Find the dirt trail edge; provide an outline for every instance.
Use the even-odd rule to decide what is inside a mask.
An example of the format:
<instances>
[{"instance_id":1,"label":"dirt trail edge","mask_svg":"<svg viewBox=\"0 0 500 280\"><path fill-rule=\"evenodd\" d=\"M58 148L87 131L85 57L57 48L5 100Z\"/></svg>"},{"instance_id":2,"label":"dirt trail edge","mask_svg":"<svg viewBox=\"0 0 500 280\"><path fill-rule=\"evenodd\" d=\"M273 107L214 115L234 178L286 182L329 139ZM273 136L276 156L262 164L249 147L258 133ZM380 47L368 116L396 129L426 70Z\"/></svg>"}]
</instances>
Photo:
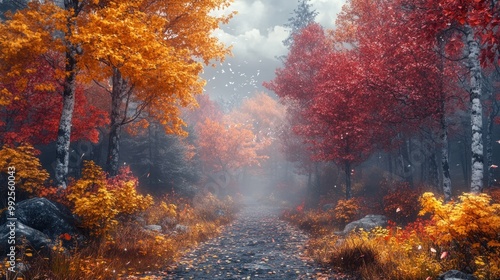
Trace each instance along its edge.
<instances>
[{"instance_id":1,"label":"dirt trail edge","mask_svg":"<svg viewBox=\"0 0 500 280\"><path fill-rule=\"evenodd\" d=\"M276 207L259 205L247 202L243 208L238 214L234 222L226 227L220 236L201 244L195 249L189 252L174 265L169 270L165 279L347 279L326 271L304 256L304 248L308 236L279 218L281 209Z\"/></svg>"}]
</instances>

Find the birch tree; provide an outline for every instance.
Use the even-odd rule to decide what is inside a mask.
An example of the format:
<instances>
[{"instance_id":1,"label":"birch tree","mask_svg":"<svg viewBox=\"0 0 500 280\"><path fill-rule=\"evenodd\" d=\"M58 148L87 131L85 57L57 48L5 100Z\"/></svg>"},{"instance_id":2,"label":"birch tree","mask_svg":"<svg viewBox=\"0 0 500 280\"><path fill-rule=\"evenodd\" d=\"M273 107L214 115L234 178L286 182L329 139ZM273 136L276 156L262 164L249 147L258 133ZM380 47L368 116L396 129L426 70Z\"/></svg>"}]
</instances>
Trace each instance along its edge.
<instances>
[{"instance_id":1,"label":"birch tree","mask_svg":"<svg viewBox=\"0 0 500 280\"><path fill-rule=\"evenodd\" d=\"M471 162L471 180L470 191L473 193L479 193L483 190L484 172L483 119L483 107L481 99L483 95L484 82L483 73L483 66L487 64L498 57L498 41L499 23L497 19L500 11L498 1L478 1L468 0L464 1L452 0L441 1L433 0L425 0L416 4L412 3L413 6L417 5L419 9L423 7L426 12L424 16L420 18L429 28L427 31L429 35L441 32L451 27L461 30L464 36L464 48L467 55L466 62L466 66L469 72L469 93L470 127L472 133L471 144L472 157Z\"/></svg>"},{"instance_id":2,"label":"birch tree","mask_svg":"<svg viewBox=\"0 0 500 280\"><path fill-rule=\"evenodd\" d=\"M20 76L35 70L29 66L37 57L44 56L50 52L59 52L63 57L63 64L62 69L58 69L57 77L62 85L62 111L59 121L56 149L55 181L58 186L65 188L67 179L70 141L73 113L75 105L75 94L77 82L76 78L79 69L78 60L81 53L80 47L71 40L77 26L77 19L81 14L86 2L77 0L65 0L62 8L51 2L30 2L27 8L18 11L3 22L0 32L1 40L1 57L3 70L8 73L7 77ZM53 67L59 67L55 63ZM49 57L45 58L51 61Z\"/></svg>"}]
</instances>

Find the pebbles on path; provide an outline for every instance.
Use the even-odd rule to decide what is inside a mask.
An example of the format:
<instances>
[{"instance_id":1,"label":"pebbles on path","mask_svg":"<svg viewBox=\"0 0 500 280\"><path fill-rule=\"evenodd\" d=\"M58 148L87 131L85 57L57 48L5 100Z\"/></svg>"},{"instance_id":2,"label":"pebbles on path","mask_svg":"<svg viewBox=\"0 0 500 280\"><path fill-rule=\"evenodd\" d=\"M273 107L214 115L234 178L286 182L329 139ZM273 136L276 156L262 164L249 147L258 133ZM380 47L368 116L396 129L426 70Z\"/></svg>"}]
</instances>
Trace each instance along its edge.
<instances>
[{"instance_id":1,"label":"pebbles on path","mask_svg":"<svg viewBox=\"0 0 500 280\"><path fill-rule=\"evenodd\" d=\"M328 272L317 265L303 254L307 236L299 230L279 218L280 209L275 207L256 205L245 206L237 216L234 222L226 227L220 236L204 243L188 253L167 271L166 279L323 279L345 279Z\"/></svg>"}]
</instances>

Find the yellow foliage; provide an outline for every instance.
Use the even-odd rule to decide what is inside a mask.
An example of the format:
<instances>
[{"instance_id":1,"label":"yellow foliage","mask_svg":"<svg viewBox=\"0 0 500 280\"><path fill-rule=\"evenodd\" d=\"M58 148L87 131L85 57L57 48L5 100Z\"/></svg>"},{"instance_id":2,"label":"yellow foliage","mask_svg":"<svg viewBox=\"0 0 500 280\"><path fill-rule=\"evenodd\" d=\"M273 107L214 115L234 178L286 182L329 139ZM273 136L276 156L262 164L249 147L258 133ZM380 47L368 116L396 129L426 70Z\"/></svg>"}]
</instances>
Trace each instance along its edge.
<instances>
[{"instance_id":1,"label":"yellow foliage","mask_svg":"<svg viewBox=\"0 0 500 280\"><path fill-rule=\"evenodd\" d=\"M500 243L500 237L498 234L500 231L500 204L492 203L491 198L488 194L475 194L465 193L460 197L458 202L443 203L443 201L435 198L432 193L426 193L422 196L421 201L423 208L420 214L431 213L434 224L427 227L426 231L435 238L437 244L451 249L461 256L461 266L475 267L475 275L482 279L494 279L500 277L500 270L498 266L500 259L499 251Z\"/></svg>"},{"instance_id":2,"label":"yellow foliage","mask_svg":"<svg viewBox=\"0 0 500 280\"><path fill-rule=\"evenodd\" d=\"M34 194L43 188L45 183L49 176L48 172L43 169L39 160L36 156L37 150L29 145L21 145L20 147L14 148L4 146L0 151L0 173L5 174L9 171L9 167L12 167L16 170L14 175L16 184L15 183L16 189L20 189L30 194Z\"/></svg>"},{"instance_id":3,"label":"yellow foliage","mask_svg":"<svg viewBox=\"0 0 500 280\"><path fill-rule=\"evenodd\" d=\"M82 218L83 226L90 229L95 235L104 235L117 224L115 218L118 213L112 193L107 190L105 175L101 168L91 161L86 161L82 173L82 177L68 188L69 193L66 197L74 203L74 213Z\"/></svg>"},{"instance_id":4,"label":"yellow foliage","mask_svg":"<svg viewBox=\"0 0 500 280\"><path fill-rule=\"evenodd\" d=\"M500 232L500 204L491 204L491 199L489 195L485 194L475 194L465 193L459 197L459 202L444 204L442 200L436 199L432 193L426 193L422 196L421 201L423 208L419 214L432 213L435 226L431 226L427 228L428 233L436 237L436 242L441 245L444 245L454 241L466 242L470 243L471 238L476 243L486 244L493 240L498 240L498 232Z\"/></svg>"},{"instance_id":5,"label":"yellow foliage","mask_svg":"<svg viewBox=\"0 0 500 280\"><path fill-rule=\"evenodd\" d=\"M105 235L118 224L116 217L121 214L124 215L129 215L141 210L143 210L152 205L152 199L149 195L145 197L136 193L136 183L133 179L121 181L117 180L113 181L114 185L109 184L102 169L91 161L86 161L82 173L82 177L69 187L69 193L67 197L70 201L74 203L74 213L82 218L83 226L91 230L92 233L99 236Z\"/></svg>"},{"instance_id":6,"label":"yellow foliage","mask_svg":"<svg viewBox=\"0 0 500 280\"><path fill-rule=\"evenodd\" d=\"M112 193L114 197L115 201L115 206L119 214L123 214L130 215L142 210L145 210L153 204L153 200L150 195L142 196L137 193L137 180L130 180L118 182L117 186L113 186Z\"/></svg>"},{"instance_id":7,"label":"yellow foliage","mask_svg":"<svg viewBox=\"0 0 500 280\"><path fill-rule=\"evenodd\" d=\"M0 78L5 79L17 77L34 70L26 65L31 65L32 61L40 56L45 55L52 51L60 51L65 48L60 36L54 36L54 31L59 30L65 30L67 21L68 12L56 6L53 2L49 1L42 3L35 1L30 1L27 8L18 11L12 15L8 15L7 19L0 24L0 72L5 73Z\"/></svg>"}]
</instances>

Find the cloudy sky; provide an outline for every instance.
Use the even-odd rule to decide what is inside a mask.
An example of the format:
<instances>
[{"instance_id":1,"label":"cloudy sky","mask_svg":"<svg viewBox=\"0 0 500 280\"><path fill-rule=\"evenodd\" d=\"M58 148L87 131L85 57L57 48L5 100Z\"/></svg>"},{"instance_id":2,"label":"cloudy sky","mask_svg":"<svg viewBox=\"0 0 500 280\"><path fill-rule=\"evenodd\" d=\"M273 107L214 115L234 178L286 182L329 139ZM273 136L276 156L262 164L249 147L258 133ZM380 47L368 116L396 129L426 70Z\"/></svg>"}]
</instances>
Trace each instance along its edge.
<instances>
[{"instance_id":1,"label":"cloudy sky","mask_svg":"<svg viewBox=\"0 0 500 280\"><path fill-rule=\"evenodd\" d=\"M233 45L233 57L229 57L215 68L207 67L203 76L207 81L206 92L216 100L222 98L226 99L235 94L240 98L253 95L255 92L266 91L262 86L262 82L274 79L274 70L282 64L276 57L284 55L288 52L282 42L289 35L288 31L283 25L287 23L298 4L298 0L235 0L229 9L239 12L230 22L214 33L218 38L227 45ZM315 20L327 28L332 28L337 15L345 0L311 0L314 9L319 13Z\"/></svg>"}]
</instances>

